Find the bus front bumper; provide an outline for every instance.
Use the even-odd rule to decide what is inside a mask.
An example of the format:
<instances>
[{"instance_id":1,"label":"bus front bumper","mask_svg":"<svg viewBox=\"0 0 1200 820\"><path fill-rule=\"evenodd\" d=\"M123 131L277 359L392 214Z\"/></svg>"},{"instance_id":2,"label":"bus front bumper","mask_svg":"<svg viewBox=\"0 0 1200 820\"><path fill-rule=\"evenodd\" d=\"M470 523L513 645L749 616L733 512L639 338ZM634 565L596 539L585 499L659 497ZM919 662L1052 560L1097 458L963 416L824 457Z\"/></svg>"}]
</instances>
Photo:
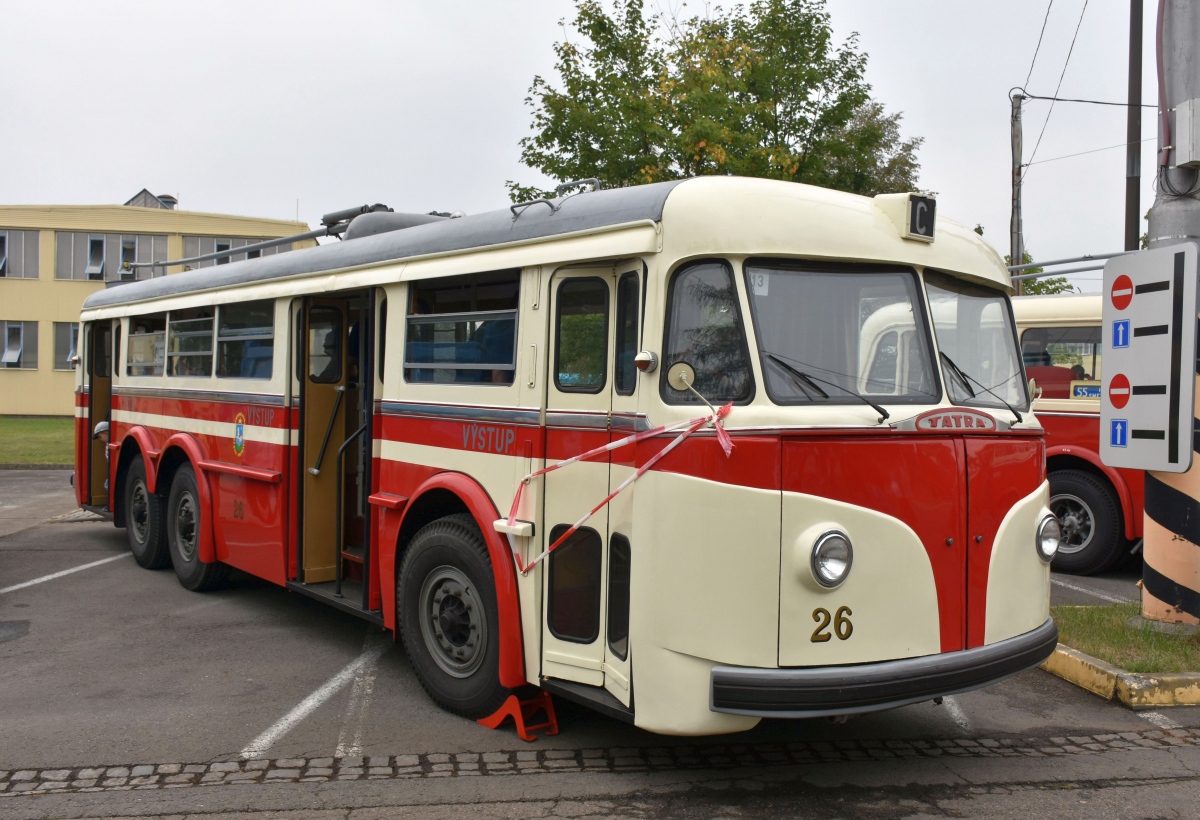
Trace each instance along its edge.
<instances>
[{"instance_id":1,"label":"bus front bumper","mask_svg":"<svg viewBox=\"0 0 1200 820\"><path fill-rule=\"evenodd\" d=\"M711 672L710 709L715 712L762 717L801 718L851 714L888 709L980 688L1036 666L1052 654L1057 644L1058 630L1051 619L1027 633L986 646L940 654L850 666L764 669L716 665Z\"/></svg>"}]
</instances>

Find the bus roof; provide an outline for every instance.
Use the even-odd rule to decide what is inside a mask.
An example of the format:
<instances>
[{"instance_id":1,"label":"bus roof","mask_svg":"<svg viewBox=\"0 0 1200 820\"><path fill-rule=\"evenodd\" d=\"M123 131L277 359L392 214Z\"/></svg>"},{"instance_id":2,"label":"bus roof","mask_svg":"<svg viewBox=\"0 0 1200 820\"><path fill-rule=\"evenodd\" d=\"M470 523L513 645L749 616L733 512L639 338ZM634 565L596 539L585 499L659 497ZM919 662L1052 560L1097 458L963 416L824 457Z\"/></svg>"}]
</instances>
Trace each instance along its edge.
<instances>
[{"instance_id":1,"label":"bus roof","mask_svg":"<svg viewBox=\"0 0 1200 820\"><path fill-rule=\"evenodd\" d=\"M1060 323L1099 324L1102 312L1101 294L1069 294L1045 296L1030 296L1016 297L1012 300L1014 317L1019 326L1052 322Z\"/></svg>"},{"instance_id":2,"label":"bus roof","mask_svg":"<svg viewBox=\"0 0 1200 820\"><path fill-rule=\"evenodd\" d=\"M1006 289L1012 286L998 256L981 238L959 224L938 218L938 241L932 244L899 239L895 210L901 195L870 198L793 183L731 177L705 177L636 186L599 190L555 200L555 211L545 204L529 204L515 217L510 208L431 223L276 255L239 261L116 286L94 293L84 301L84 311L306 275L365 267L399 261L565 237L620 226L662 222L668 198L681 185L689 191L671 210L683 230L701 240L729 222L720 216L721 205L730 196L758 203L754 213L740 212L739 218L759 221L759 229L780 233L776 224L780 219L802 218L807 235L848 242L832 258L860 258L931 266L983 280ZM781 233L796 244L794 227ZM832 248L815 249L815 256L829 256ZM792 200L800 209L776 207Z\"/></svg>"}]
</instances>

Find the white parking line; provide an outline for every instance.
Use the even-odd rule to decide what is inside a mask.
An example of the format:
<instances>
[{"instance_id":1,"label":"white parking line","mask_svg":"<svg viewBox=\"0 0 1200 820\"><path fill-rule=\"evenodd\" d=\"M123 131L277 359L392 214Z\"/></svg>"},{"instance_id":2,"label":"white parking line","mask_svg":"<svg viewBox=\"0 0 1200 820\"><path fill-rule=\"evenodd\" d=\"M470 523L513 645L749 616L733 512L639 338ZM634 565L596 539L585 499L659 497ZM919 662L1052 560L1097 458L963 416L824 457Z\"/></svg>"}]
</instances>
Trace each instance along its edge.
<instances>
[{"instance_id":1,"label":"white parking line","mask_svg":"<svg viewBox=\"0 0 1200 820\"><path fill-rule=\"evenodd\" d=\"M1051 577L1051 583L1055 585L1113 603L1130 603L1132 599L1116 596L1068 583L1056 578Z\"/></svg>"},{"instance_id":2,"label":"white parking line","mask_svg":"<svg viewBox=\"0 0 1200 820\"><path fill-rule=\"evenodd\" d=\"M960 705L954 697L946 695L943 699L943 703L953 721L965 732L972 732L973 727Z\"/></svg>"},{"instance_id":3,"label":"white parking line","mask_svg":"<svg viewBox=\"0 0 1200 820\"><path fill-rule=\"evenodd\" d=\"M54 573L22 583L4 588L0 588L0 595L12 592L42 583L94 567L109 563L130 556L131 553L127 552Z\"/></svg>"},{"instance_id":4,"label":"white parking line","mask_svg":"<svg viewBox=\"0 0 1200 820\"><path fill-rule=\"evenodd\" d=\"M1148 712L1137 712L1139 716L1161 729L1175 729L1182 728L1181 724L1161 713L1156 711L1150 711Z\"/></svg>"},{"instance_id":5,"label":"white parking line","mask_svg":"<svg viewBox=\"0 0 1200 820\"><path fill-rule=\"evenodd\" d=\"M362 752L367 713L375 685L378 655L360 667L354 678L343 722L334 755L338 758L361 756ZM390 641L389 635L375 627L368 627L368 633L364 642L364 652L370 651L381 643L384 650Z\"/></svg>"},{"instance_id":6,"label":"white parking line","mask_svg":"<svg viewBox=\"0 0 1200 820\"><path fill-rule=\"evenodd\" d=\"M364 649L362 654L298 704L291 711L249 743L239 754L245 760L259 757L276 742L335 694L353 680L363 666L374 663L386 648L386 642Z\"/></svg>"}]
</instances>

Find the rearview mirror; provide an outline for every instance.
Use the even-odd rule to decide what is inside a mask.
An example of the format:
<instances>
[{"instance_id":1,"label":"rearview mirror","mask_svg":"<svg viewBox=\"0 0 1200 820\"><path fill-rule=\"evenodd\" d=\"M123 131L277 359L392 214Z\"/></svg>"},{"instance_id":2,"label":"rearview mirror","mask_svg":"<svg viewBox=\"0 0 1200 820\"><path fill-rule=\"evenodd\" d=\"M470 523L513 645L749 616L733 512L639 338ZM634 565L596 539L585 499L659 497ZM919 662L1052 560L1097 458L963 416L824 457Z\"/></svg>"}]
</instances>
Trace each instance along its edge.
<instances>
[{"instance_id":1,"label":"rearview mirror","mask_svg":"<svg viewBox=\"0 0 1200 820\"><path fill-rule=\"evenodd\" d=\"M695 372L693 367L689 364L680 360L669 367L667 371L667 381L671 388L677 391L684 392L688 391L690 387L694 387L695 381Z\"/></svg>"}]
</instances>

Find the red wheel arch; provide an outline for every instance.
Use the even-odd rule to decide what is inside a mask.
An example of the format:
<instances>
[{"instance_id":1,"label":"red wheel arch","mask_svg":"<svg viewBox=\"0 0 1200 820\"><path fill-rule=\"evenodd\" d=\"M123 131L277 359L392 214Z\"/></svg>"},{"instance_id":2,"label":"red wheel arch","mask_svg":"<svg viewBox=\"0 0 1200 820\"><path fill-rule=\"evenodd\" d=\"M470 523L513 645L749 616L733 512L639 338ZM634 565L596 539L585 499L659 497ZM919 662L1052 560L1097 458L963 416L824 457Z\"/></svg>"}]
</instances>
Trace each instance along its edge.
<instances>
[{"instance_id":1,"label":"red wheel arch","mask_svg":"<svg viewBox=\"0 0 1200 820\"><path fill-rule=\"evenodd\" d=\"M412 509L421 496L433 490L441 489L449 491L462 501L479 526L487 547L494 575L499 621L499 677L501 684L509 688L515 688L528 684L525 668L519 597L515 569L508 544L492 527L492 522L501 517L489 495L476 481L461 473L443 472L434 475L422 483L412 495L404 513ZM403 516L396 516L395 525L380 528L393 536L392 544L403 523ZM386 582L390 574L385 572L380 579ZM395 579L394 565L389 578Z\"/></svg>"},{"instance_id":2,"label":"red wheel arch","mask_svg":"<svg viewBox=\"0 0 1200 820\"><path fill-rule=\"evenodd\" d=\"M1117 494L1124 521L1125 538L1132 539L1138 536L1134 520L1135 513L1132 494L1123 476L1114 468L1109 467L1102 462L1098 453L1089 449L1072 444L1047 448L1046 455L1047 460L1057 456L1067 456L1086 462L1101 472L1113 487Z\"/></svg>"}]
</instances>

